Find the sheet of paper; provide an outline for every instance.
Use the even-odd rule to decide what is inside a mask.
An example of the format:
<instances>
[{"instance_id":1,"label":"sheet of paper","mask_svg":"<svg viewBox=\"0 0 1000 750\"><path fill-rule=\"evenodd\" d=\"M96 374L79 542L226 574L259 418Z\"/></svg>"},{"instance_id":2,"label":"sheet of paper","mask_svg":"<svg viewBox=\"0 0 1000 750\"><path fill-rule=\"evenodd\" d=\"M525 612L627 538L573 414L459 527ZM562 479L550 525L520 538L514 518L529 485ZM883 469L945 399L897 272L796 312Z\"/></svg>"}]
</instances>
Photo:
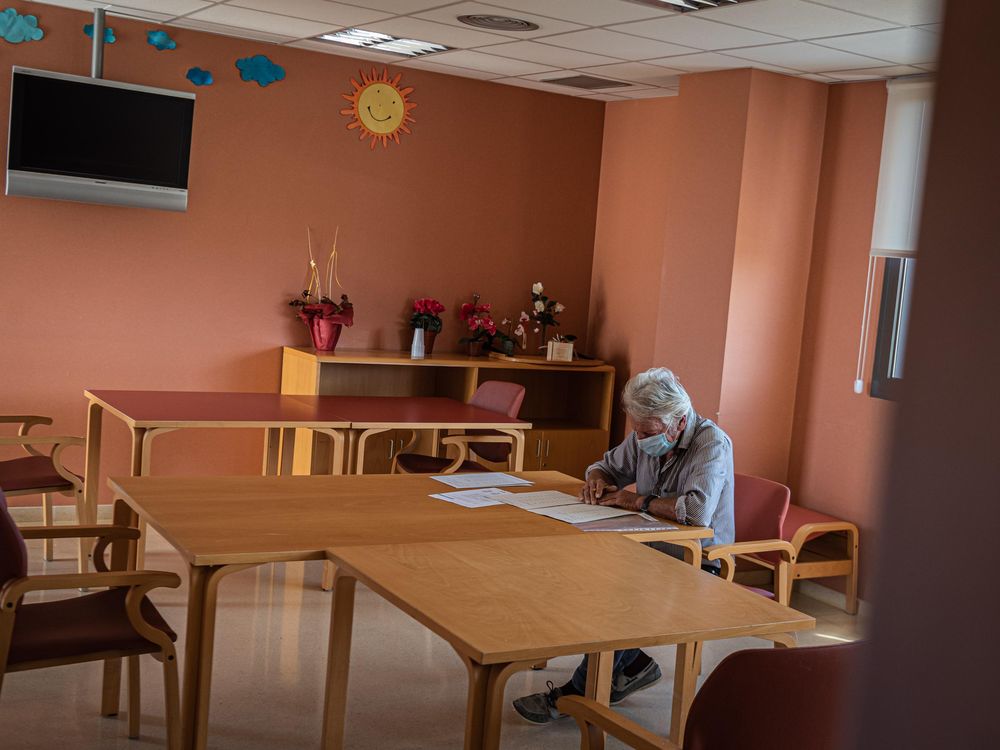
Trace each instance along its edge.
<instances>
[{"instance_id":1,"label":"sheet of paper","mask_svg":"<svg viewBox=\"0 0 1000 750\"><path fill-rule=\"evenodd\" d=\"M637 515L630 511L608 506L591 505L582 503L577 504L537 509L529 511L572 524L582 523L602 519L628 515Z\"/></svg>"},{"instance_id":2,"label":"sheet of paper","mask_svg":"<svg viewBox=\"0 0 1000 750\"><path fill-rule=\"evenodd\" d=\"M527 510L577 504L581 502L576 496L556 491L537 491L524 493L508 493L500 500L504 503Z\"/></svg>"},{"instance_id":3,"label":"sheet of paper","mask_svg":"<svg viewBox=\"0 0 1000 750\"><path fill-rule=\"evenodd\" d=\"M435 494L430 495L430 497L447 501L468 508L486 507L501 504L503 497L511 494L503 490L494 488L483 488Z\"/></svg>"},{"instance_id":4,"label":"sheet of paper","mask_svg":"<svg viewBox=\"0 0 1000 750\"><path fill-rule=\"evenodd\" d=\"M501 472L487 472L485 473L468 473L433 476L431 478L457 489L484 488L492 488L506 486L530 486L533 482Z\"/></svg>"}]
</instances>

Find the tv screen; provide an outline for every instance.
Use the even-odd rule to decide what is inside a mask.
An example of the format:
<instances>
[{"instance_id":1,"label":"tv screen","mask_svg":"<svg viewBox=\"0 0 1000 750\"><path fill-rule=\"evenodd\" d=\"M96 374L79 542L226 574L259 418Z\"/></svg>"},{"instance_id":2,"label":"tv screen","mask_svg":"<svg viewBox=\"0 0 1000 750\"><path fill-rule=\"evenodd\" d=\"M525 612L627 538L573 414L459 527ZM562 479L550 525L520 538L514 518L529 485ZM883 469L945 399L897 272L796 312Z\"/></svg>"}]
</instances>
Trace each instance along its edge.
<instances>
[{"instance_id":1,"label":"tv screen","mask_svg":"<svg viewBox=\"0 0 1000 750\"><path fill-rule=\"evenodd\" d=\"M110 183L187 191L194 104L194 94L15 67L12 82L10 133L8 152L8 189L10 193L12 172L24 173L33 186L43 174L73 179L77 188L90 184L103 187ZM85 195L69 199L92 200ZM94 202L122 202L98 199ZM60 199L66 195L49 195Z\"/></svg>"}]
</instances>

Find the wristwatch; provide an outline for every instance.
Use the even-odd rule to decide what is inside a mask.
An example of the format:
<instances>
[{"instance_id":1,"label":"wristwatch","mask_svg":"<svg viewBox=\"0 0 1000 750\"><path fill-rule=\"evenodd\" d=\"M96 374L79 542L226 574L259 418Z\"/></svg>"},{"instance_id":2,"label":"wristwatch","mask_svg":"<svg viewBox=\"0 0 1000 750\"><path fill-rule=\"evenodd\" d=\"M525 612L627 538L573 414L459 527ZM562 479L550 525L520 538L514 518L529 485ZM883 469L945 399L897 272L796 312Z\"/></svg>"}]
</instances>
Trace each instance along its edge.
<instances>
[{"instance_id":1,"label":"wristwatch","mask_svg":"<svg viewBox=\"0 0 1000 750\"><path fill-rule=\"evenodd\" d=\"M639 512L644 513L648 513L651 504L653 500L657 499L658 496L652 494L645 497L640 505Z\"/></svg>"}]
</instances>

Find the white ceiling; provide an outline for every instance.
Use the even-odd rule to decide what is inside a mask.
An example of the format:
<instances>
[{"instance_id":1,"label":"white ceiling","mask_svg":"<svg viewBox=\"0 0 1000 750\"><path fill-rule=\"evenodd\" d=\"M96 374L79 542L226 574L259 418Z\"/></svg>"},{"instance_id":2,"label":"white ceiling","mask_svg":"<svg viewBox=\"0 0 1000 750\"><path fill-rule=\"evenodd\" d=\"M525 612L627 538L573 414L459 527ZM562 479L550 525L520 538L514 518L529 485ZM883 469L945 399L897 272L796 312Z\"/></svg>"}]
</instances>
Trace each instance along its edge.
<instances>
[{"instance_id":1,"label":"white ceiling","mask_svg":"<svg viewBox=\"0 0 1000 750\"><path fill-rule=\"evenodd\" d=\"M271 43L602 100L618 100L676 95L679 75L687 72L752 67L828 82L877 79L921 74L935 68L943 0L758 0L691 13L676 13L666 1L659 7L622 0L496 0L490 3L423 0L127 0L107 3L93 0L45 0L45 4L88 10L101 6L114 14ZM340 47L313 40L314 36L353 27L447 45L455 49L415 59ZM456 17L467 14L505 15L535 22L540 28L531 32L485 31L461 24ZM547 79L584 74L621 81L623 86L592 92L546 83Z\"/></svg>"}]
</instances>

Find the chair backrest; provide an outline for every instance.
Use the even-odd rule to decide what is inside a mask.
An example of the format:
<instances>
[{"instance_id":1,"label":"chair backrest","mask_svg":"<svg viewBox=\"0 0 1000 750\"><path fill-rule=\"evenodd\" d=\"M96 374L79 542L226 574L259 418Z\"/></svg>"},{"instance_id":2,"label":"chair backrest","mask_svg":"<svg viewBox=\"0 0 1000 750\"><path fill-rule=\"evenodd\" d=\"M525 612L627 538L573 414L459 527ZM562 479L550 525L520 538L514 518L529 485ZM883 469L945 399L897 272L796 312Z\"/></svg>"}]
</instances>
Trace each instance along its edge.
<instances>
[{"instance_id":1,"label":"chair backrest","mask_svg":"<svg viewBox=\"0 0 1000 750\"><path fill-rule=\"evenodd\" d=\"M23 538L7 507L6 498L0 489L0 588L9 580L27 575L27 549Z\"/></svg>"},{"instance_id":2,"label":"chair backrest","mask_svg":"<svg viewBox=\"0 0 1000 750\"><path fill-rule=\"evenodd\" d=\"M845 712L851 675L857 673L864 643L851 643L826 646L785 649L755 649L740 651L726 657L709 676L693 701L685 728L684 750L799 750L835 750L842 746Z\"/></svg>"},{"instance_id":3,"label":"chair backrest","mask_svg":"<svg viewBox=\"0 0 1000 750\"><path fill-rule=\"evenodd\" d=\"M502 413L509 417L517 417L525 396L525 387L515 383L496 381L484 381L477 389L470 401L472 405L495 412ZM511 445L499 443L473 443L469 445L477 455L489 461L498 462L507 460L511 451ZM492 431L476 431L470 430L468 434L498 434Z\"/></svg>"},{"instance_id":4,"label":"chair backrest","mask_svg":"<svg viewBox=\"0 0 1000 750\"><path fill-rule=\"evenodd\" d=\"M790 489L779 483L755 476L735 474L734 490L735 542L773 539L781 539L781 530L790 502Z\"/></svg>"}]
</instances>

